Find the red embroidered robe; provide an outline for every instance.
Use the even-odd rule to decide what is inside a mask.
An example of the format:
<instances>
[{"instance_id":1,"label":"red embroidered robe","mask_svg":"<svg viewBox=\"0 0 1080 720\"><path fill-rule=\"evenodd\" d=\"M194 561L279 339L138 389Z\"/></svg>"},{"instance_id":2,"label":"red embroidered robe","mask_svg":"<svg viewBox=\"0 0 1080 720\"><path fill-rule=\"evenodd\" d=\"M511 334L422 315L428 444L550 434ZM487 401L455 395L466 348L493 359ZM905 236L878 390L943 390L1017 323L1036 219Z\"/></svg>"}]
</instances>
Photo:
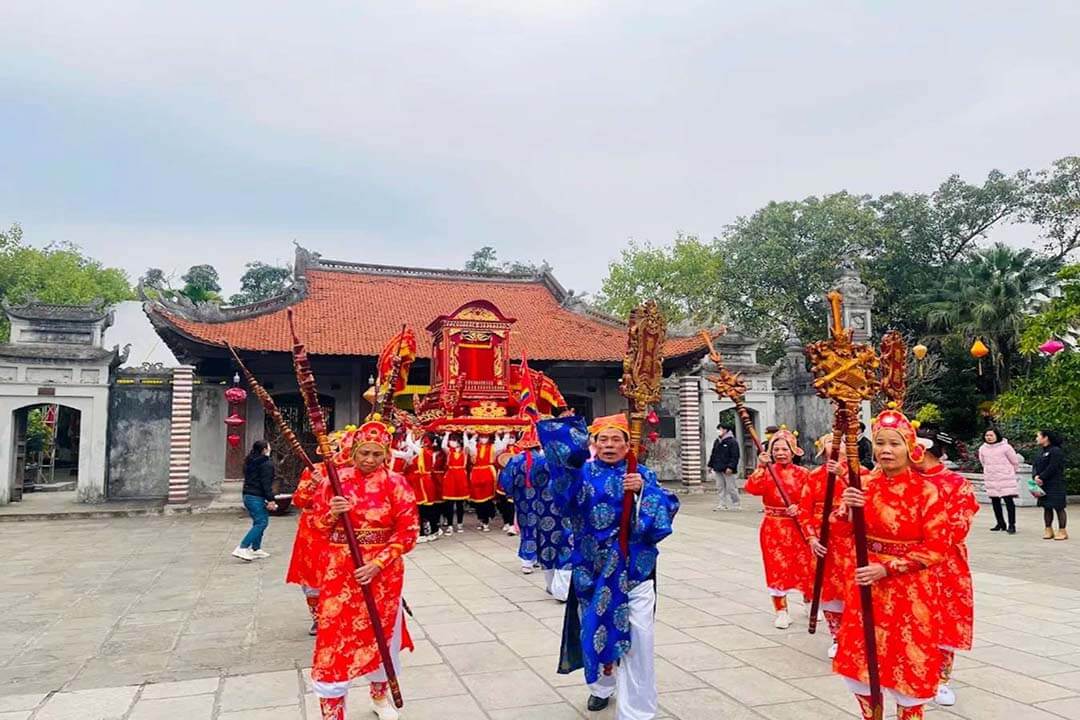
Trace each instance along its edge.
<instances>
[{"instance_id":1,"label":"red embroidered robe","mask_svg":"<svg viewBox=\"0 0 1080 720\"><path fill-rule=\"evenodd\" d=\"M797 591L810 594L812 556L807 545L800 533L797 518L790 516L768 470L759 467L748 479L745 488L747 493L761 496L765 510L759 534L767 587L774 591ZM790 502L797 503L808 480L809 474L806 469L792 464L784 465L775 464L774 467Z\"/></svg>"}]
</instances>

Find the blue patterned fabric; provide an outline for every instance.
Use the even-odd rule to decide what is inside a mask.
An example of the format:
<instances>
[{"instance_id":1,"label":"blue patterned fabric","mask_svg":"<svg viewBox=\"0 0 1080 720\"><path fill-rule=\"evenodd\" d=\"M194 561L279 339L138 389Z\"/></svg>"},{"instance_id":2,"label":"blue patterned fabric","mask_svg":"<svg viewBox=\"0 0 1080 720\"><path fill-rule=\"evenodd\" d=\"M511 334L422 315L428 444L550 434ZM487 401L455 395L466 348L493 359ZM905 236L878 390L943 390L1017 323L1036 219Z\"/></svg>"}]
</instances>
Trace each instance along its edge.
<instances>
[{"instance_id":1,"label":"blue patterned fabric","mask_svg":"<svg viewBox=\"0 0 1080 720\"><path fill-rule=\"evenodd\" d=\"M514 456L499 474L499 485L503 492L513 499L520 531L519 558L526 561L538 562L545 570L570 568L571 558L571 535L569 531L569 521L564 519L555 498L551 477L544 454L537 450L527 450ZM532 457L532 464L529 470L529 488L526 484L526 453Z\"/></svg>"},{"instance_id":2,"label":"blue patterned fabric","mask_svg":"<svg viewBox=\"0 0 1080 720\"><path fill-rule=\"evenodd\" d=\"M654 473L642 465L637 466L645 484L637 500L636 518L632 525L628 562L619 552L618 539L626 462L610 465L598 460L588 461L588 434L583 418L570 417L539 422L537 428L544 450L556 502L573 531L574 545L572 555L574 608L568 603L559 673L569 673L583 666L587 683L596 682L603 665L616 662L630 649L629 591L640 583L654 579L658 551L656 545L672 533L672 521L679 508L678 498L660 486Z\"/></svg>"}]
</instances>

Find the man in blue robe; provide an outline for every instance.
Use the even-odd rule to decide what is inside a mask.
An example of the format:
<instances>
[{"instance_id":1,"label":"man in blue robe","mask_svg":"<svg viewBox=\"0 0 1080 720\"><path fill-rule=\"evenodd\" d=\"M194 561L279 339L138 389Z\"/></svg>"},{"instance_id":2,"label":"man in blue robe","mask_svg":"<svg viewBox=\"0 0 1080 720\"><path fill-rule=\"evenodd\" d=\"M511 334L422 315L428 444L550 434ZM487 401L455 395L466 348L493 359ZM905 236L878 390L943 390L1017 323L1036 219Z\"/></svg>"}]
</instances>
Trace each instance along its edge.
<instances>
[{"instance_id":1,"label":"man in blue robe","mask_svg":"<svg viewBox=\"0 0 1080 720\"><path fill-rule=\"evenodd\" d=\"M519 556L524 574L531 574L536 567L544 568L547 592L562 602L567 600L571 576L571 534L569 530L569 521L564 519L555 497L551 475L534 429L530 428L514 446L518 451L505 465L499 476L500 487L514 502L520 531Z\"/></svg>"},{"instance_id":2,"label":"man in blue robe","mask_svg":"<svg viewBox=\"0 0 1080 720\"><path fill-rule=\"evenodd\" d=\"M573 529L572 586L564 623L559 672L566 674L583 667L590 690L589 711L604 710L613 695L617 698L616 720L649 720L657 714L658 702L654 668L655 589L657 544L672 532L672 521L679 507L678 499L660 486L654 473L640 464L636 473L627 473L626 459L630 449L627 419L621 414L599 419L587 430L582 419L571 417L542 421L537 427L559 506ZM635 493L634 516L631 522L629 557L622 557L618 540L624 490ZM589 431L595 444L596 459L589 461Z\"/></svg>"}]
</instances>

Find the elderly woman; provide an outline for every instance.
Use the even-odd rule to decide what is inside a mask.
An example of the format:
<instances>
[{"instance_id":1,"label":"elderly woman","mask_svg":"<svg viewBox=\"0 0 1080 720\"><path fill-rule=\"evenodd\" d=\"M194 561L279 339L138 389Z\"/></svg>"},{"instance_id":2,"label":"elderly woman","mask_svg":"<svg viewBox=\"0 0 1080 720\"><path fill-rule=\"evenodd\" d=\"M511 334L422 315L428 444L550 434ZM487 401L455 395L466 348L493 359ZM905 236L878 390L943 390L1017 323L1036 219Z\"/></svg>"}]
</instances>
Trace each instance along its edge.
<instances>
[{"instance_id":1,"label":"elderly woman","mask_svg":"<svg viewBox=\"0 0 1080 720\"><path fill-rule=\"evenodd\" d=\"M979 448L978 455L983 471L986 491L991 500L996 523L990 530L996 532L1005 531L1009 534L1015 534L1016 530L1015 520L1016 514L1014 501L1018 494L1017 471L1022 459L996 428L988 428L984 434L985 443ZM1008 518L1007 524L1002 509L1002 502L1004 502Z\"/></svg>"},{"instance_id":2,"label":"elderly woman","mask_svg":"<svg viewBox=\"0 0 1080 720\"><path fill-rule=\"evenodd\" d=\"M401 599L404 576L403 555L414 548L420 530L415 496L407 481L387 468L392 436L389 428L379 422L367 422L357 430L352 447L353 467L340 469L341 495L334 495L328 483L324 483L312 503L314 525L327 536L326 563L321 579L312 678L324 720L345 720L345 698L351 681L359 679L370 683L371 709L381 720L394 720L399 716L387 696L387 676L378 651L371 620L361 596L361 585L371 585L382 627L387 634L395 671L399 669L398 654L401 648L414 648L405 625ZM365 561L359 569L354 566L341 516L348 513Z\"/></svg>"},{"instance_id":3,"label":"elderly woman","mask_svg":"<svg viewBox=\"0 0 1080 720\"><path fill-rule=\"evenodd\" d=\"M791 621L787 604L787 594L793 591L801 592L805 599L809 594L811 558L810 551L800 532L797 504L809 479L809 471L794 464L795 457L803 454L797 443L796 436L782 426L769 437L767 452L760 455L757 469L748 479L744 490L749 494L762 496L764 514L759 534L766 583L776 614L774 626L779 629L790 628ZM780 492L767 467L771 461L785 493Z\"/></svg>"},{"instance_id":4,"label":"elderly woman","mask_svg":"<svg viewBox=\"0 0 1080 720\"><path fill-rule=\"evenodd\" d=\"M876 464L862 491L848 486L841 495L846 508L863 507L869 553L868 564L855 568L837 638L839 649L832 667L855 693L865 720L877 718L870 694L867 659L859 586L871 585L880 683L896 699L898 720L921 720L924 704L935 697L943 660L940 648L941 630L938 609L938 587L932 568L943 561L950 549L951 533L945 502L937 485L918 472L915 465L921 461L925 450L917 441L915 426L897 409L884 411L873 423L872 432ZM838 522L837 533L852 531L849 522Z\"/></svg>"}]
</instances>

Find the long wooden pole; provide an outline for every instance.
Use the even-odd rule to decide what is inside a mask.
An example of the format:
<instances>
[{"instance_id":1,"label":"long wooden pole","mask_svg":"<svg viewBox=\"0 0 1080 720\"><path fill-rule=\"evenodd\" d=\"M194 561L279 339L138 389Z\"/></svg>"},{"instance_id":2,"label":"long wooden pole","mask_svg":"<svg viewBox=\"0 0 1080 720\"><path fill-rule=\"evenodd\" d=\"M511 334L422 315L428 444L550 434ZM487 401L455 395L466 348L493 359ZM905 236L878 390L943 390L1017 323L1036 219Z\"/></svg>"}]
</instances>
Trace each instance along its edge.
<instances>
[{"instance_id":1,"label":"long wooden pole","mask_svg":"<svg viewBox=\"0 0 1080 720\"><path fill-rule=\"evenodd\" d=\"M342 496L343 492L336 466L332 459L333 452L329 442L325 420L319 403L315 380L306 349L298 337L294 328L292 310L288 310L288 318L294 344L294 367L311 426L318 443L318 448L327 477L336 496ZM398 708L403 707L403 699L384 629L381 622L371 584L359 584L394 704ZM364 560L349 513L345 513L339 516L344 527L351 558L355 569L364 567Z\"/></svg>"},{"instance_id":2,"label":"long wooden pole","mask_svg":"<svg viewBox=\"0 0 1080 720\"><path fill-rule=\"evenodd\" d=\"M815 576L808 628L809 635L816 632L827 559L827 555L816 558ZM830 534L830 518L833 508L833 499L837 477L830 469L827 474L821 524L818 540L827 550ZM830 464L838 462L841 442L847 429L846 410L838 408L835 415L829 459Z\"/></svg>"},{"instance_id":3,"label":"long wooden pole","mask_svg":"<svg viewBox=\"0 0 1080 720\"><path fill-rule=\"evenodd\" d=\"M751 418L741 398L737 399L732 398L735 405L736 412L739 417L745 431L751 439L759 456L767 452L755 429ZM793 504L783 487L782 483L773 463L770 457L766 462L765 467L773 482L786 508L790 508ZM803 541L806 542L806 536L797 519L792 518L798 532Z\"/></svg>"},{"instance_id":4,"label":"long wooden pole","mask_svg":"<svg viewBox=\"0 0 1080 720\"><path fill-rule=\"evenodd\" d=\"M883 716L883 704L877 657L877 648L872 596L872 586L862 584L859 588L868 673L874 720L880 720ZM861 467L858 455L859 420L856 412L849 408L844 408L847 416L846 437L846 454L848 466L848 486L861 491ZM851 512L855 543L856 567L866 567L869 563L867 537L864 508L860 507L852 507Z\"/></svg>"}]
</instances>

